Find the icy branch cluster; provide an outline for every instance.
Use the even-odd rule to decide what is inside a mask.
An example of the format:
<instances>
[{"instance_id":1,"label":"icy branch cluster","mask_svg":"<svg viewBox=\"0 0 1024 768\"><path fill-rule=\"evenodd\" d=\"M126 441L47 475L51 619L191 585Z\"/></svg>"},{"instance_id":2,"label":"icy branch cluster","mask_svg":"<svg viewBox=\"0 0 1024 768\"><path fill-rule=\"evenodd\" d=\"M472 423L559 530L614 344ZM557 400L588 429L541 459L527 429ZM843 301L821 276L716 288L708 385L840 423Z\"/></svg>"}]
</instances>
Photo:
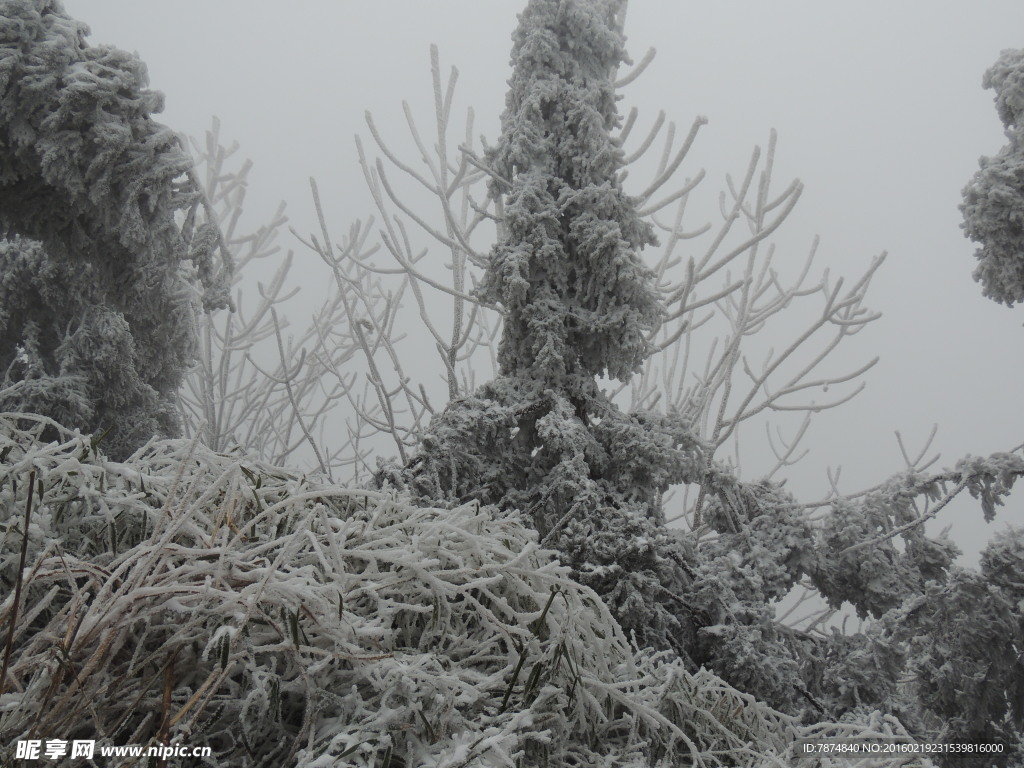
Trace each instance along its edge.
<instances>
[{"instance_id":1,"label":"icy branch cluster","mask_svg":"<svg viewBox=\"0 0 1024 768\"><path fill-rule=\"evenodd\" d=\"M983 87L994 89L997 112L1010 142L994 157L980 158L980 169L963 191L963 226L966 236L980 245L976 253L979 263L973 276L981 283L986 297L1010 306L1024 301L1024 50L1004 50L998 61L984 74Z\"/></svg>"},{"instance_id":2,"label":"icy branch cluster","mask_svg":"<svg viewBox=\"0 0 1024 768\"><path fill-rule=\"evenodd\" d=\"M390 753L394 765L495 766L530 764L644 765L661 764L788 766L795 740L808 733L879 734L897 728L887 719L806 729L704 671L692 675L666 654L635 653L593 591L578 585L519 520L470 503L447 510L416 507L397 495L325 485L243 455L223 455L185 440L152 442L123 463L107 461L90 438L62 430L54 443L37 439L47 422L0 414L0 577L5 585L0 611L0 634L14 638L0 700L0 735L8 745L31 732L97 738L111 744L184 742L211 745L218 765L336 765L376 766ZM18 572L23 542L28 558Z\"/></svg>"},{"instance_id":3,"label":"icy branch cluster","mask_svg":"<svg viewBox=\"0 0 1024 768\"><path fill-rule=\"evenodd\" d=\"M162 95L149 89L145 65L134 55L112 47L86 45L86 26L68 17L58 1L14 0L4 3L0 40L0 276L0 409L43 413L90 430L111 429L108 450L125 456L154 434L173 435L179 429L172 399L195 355L195 316L198 305L210 309L227 306L227 260L216 227L194 227L196 211L203 205L202 189L191 173L191 161L173 132L150 117L162 109Z\"/></svg>"}]
</instances>

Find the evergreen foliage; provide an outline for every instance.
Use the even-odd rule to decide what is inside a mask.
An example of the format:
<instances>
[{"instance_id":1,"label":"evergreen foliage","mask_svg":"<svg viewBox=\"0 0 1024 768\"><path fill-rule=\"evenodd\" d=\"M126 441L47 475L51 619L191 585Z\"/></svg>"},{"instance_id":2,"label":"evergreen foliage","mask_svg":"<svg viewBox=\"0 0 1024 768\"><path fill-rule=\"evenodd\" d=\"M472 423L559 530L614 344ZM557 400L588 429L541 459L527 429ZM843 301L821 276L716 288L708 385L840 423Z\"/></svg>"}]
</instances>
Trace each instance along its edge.
<instances>
[{"instance_id":1,"label":"evergreen foliage","mask_svg":"<svg viewBox=\"0 0 1024 768\"><path fill-rule=\"evenodd\" d=\"M974 273L987 297L1010 306L1024 301L1024 50L1004 50L998 61L984 74L983 87L994 89L997 112L1010 142L993 158L980 158L980 169L963 190L963 228L967 237L980 244L976 256L980 262Z\"/></svg>"},{"instance_id":2,"label":"evergreen foliage","mask_svg":"<svg viewBox=\"0 0 1024 768\"><path fill-rule=\"evenodd\" d=\"M907 645L913 692L920 708L918 716L931 716L941 721L944 738L951 743L1000 744L1005 754L1019 761L1023 754L1021 736L1024 731L1024 668L1020 649L1024 647L1024 599L1020 568L1024 554L1024 540L1019 529L995 538L984 550L979 571L955 569L944 583L931 582L919 597L906 603L892 621L894 637ZM978 756L954 763L981 768L991 765L993 760Z\"/></svg>"},{"instance_id":3,"label":"evergreen foliage","mask_svg":"<svg viewBox=\"0 0 1024 768\"><path fill-rule=\"evenodd\" d=\"M484 278L482 297L504 306L504 328L498 355L502 373L568 389L581 386L573 381L603 374L623 380L636 372L650 350L647 338L663 311L653 285L653 276L640 259L641 248L655 241L652 226L640 219L631 200L623 193L618 177L624 154L610 133L618 126L613 77L625 57L624 40L615 20L620 2L562 2L558 0L532 1L522 13L513 39L512 68L499 143L487 158L494 175L492 195L505 198L502 231Z\"/></svg>"},{"instance_id":4,"label":"evergreen foliage","mask_svg":"<svg viewBox=\"0 0 1024 768\"><path fill-rule=\"evenodd\" d=\"M858 499L836 499L813 523L790 495L770 483L742 483L724 474L713 481L716 491L707 519L719 535L698 544L699 576L686 599L704 621L692 656L735 685L782 710L803 716L838 718L876 709L898 716L910 730L925 740L978 743L987 741L1003 743L1006 755L1016 754L1019 729L1011 718L1021 669L1014 650L1022 618L1016 592L1010 591L1019 535L991 544L978 572L954 566L959 550L946 536L928 537L924 523L965 490L977 499L988 522L1024 472L1024 461L1014 453L963 459L951 469L930 475L912 472L897 476ZM803 578L833 607L852 606L866 623L856 632L810 632L791 629L778 621L772 604ZM976 709L977 700L991 700L994 720ZM982 723L1006 723L995 731L985 731ZM973 626L964 631L958 612ZM935 663L935 653L947 655Z\"/></svg>"},{"instance_id":5,"label":"evergreen foliage","mask_svg":"<svg viewBox=\"0 0 1024 768\"><path fill-rule=\"evenodd\" d=\"M649 412L624 414L597 385L599 374L624 379L637 370L649 351L648 338L662 314L651 273L643 264L639 251L654 239L650 226L642 222L619 180L624 155L610 133L618 123L612 77L625 56L616 1L532 0L520 17L512 52L513 71L499 141L488 157L495 179L490 190L503 201L503 224L483 277L482 296L503 306L503 330L499 351L500 376L470 395L452 402L427 430L406 477L417 494L435 502L478 501L527 514L546 545L556 548L579 580L602 595L623 628L643 646L684 651L693 629L671 606L688 584L686 548L664 530L661 498L667 487L696 480L703 465L700 446L681 418Z\"/></svg>"},{"instance_id":6,"label":"evergreen foliage","mask_svg":"<svg viewBox=\"0 0 1024 768\"><path fill-rule=\"evenodd\" d=\"M200 301L206 309L227 306L226 284L217 270L215 255L220 236L213 225L193 231L190 223L202 193L190 174L191 162L174 133L150 118L162 109L162 95L147 89L146 67L136 56L111 47L91 47L84 41L88 28L68 17L57 0L5 0L0 38L0 226L6 236L0 244L0 369L8 386L0 392L2 409L46 414L90 432L105 432L112 455L125 456L155 434L175 434L178 427L172 399L194 355L195 314ZM184 228L175 213L187 212Z\"/></svg>"}]
</instances>

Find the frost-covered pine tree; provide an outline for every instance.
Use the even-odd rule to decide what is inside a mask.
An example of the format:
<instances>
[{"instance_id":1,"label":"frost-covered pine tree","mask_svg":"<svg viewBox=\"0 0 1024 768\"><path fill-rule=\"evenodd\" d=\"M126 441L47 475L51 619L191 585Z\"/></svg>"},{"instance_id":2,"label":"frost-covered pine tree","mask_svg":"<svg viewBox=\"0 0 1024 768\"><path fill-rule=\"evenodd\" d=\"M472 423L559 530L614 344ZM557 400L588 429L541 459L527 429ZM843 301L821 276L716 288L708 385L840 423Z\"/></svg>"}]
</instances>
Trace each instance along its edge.
<instances>
[{"instance_id":1,"label":"frost-covered pine tree","mask_svg":"<svg viewBox=\"0 0 1024 768\"><path fill-rule=\"evenodd\" d=\"M473 499L525 514L546 544L558 550L580 580L603 596L625 629L634 631L640 644L685 649L692 638L676 604L685 587L687 552L663 530L662 495L668 486L695 479L703 466L697 442L681 419L651 412L622 413L598 386L599 375L624 380L637 370L649 352L648 339L663 313L650 273L639 254L655 237L619 184L624 153L611 134L618 124L613 79L625 55L618 0L531 0L519 18L512 53L513 70L499 142L487 158L494 177L491 190L503 209L503 226L485 273L481 296L503 307L504 326L499 352L500 375L470 396L455 400L430 426L406 475L421 496L434 500L462 501Z\"/></svg>"},{"instance_id":2,"label":"frost-covered pine tree","mask_svg":"<svg viewBox=\"0 0 1024 768\"><path fill-rule=\"evenodd\" d=\"M1024 301L1024 50L1004 50L996 63L984 75L983 86L994 90L997 111L1009 142L994 158L984 157L980 159L980 169L964 189L961 209L964 219L963 226L966 236L980 245L976 255L980 262L973 276L983 285L984 294L995 301L1011 305Z\"/></svg>"},{"instance_id":3,"label":"frost-covered pine tree","mask_svg":"<svg viewBox=\"0 0 1024 768\"><path fill-rule=\"evenodd\" d=\"M492 186L493 195L504 198L504 230L485 276L484 297L505 307L505 326L499 354L502 373L522 376L545 386L586 389L589 384L572 380L604 374L623 380L638 370L649 351L647 336L660 319L661 309L649 272L638 257L641 249L655 240L651 225L641 220L617 180L624 154L610 133L618 126L613 75L626 54L614 17L618 2L551 2L531 2L520 17L512 55L513 72L502 122L502 137L488 160L497 177Z\"/></svg>"},{"instance_id":4,"label":"frost-covered pine tree","mask_svg":"<svg viewBox=\"0 0 1024 768\"><path fill-rule=\"evenodd\" d=\"M194 316L200 299L207 309L227 305L227 295L213 260L219 236L213 225L192 230L190 223L202 194L190 174L191 162L174 133L150 117L162 109L162 95L149 90L145 66L135 55L110 47L91 47L84 41L89 28L67 16L59 0L3 0L0 30L0 223L5 234L0 249L0 410L41 413L83 430L109 433L103 447L114 456L123 456L155 434L173 435L177 429L173 396L194 356Z\"/></svg>"}]
</instances>

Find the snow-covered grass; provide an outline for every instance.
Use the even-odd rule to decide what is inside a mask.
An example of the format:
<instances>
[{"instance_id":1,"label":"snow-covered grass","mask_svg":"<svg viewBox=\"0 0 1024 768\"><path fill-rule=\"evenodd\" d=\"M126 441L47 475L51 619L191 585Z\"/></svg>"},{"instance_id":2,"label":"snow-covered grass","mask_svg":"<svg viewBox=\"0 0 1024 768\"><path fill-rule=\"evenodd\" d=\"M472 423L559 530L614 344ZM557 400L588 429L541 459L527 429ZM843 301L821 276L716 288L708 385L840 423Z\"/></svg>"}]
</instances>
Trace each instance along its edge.
<instances>
[{"instance_id":1,"label":"snow-covered grass","mask_svg":"<svg viewBox=\"0 0 1024 768\"><path fill-rule=\"evenodd\" d=\"M418 508L395 494L333 486L241 455L218 454L193 441L154 441L123 463L108 462L90 437L69 432L42 418L0 413L0 636L6 680L0 695L0 749L12 749L17 738L92 738L111 745L171 743L212 746L214 766L489 766L794 765L797 739L809 735L850 736L899 730L888 720L804 728L702 670L693 675L669 655L635 651L593 592L576 584L521 520L470 504L451 509Z\"/></svg>"}]
</instances>

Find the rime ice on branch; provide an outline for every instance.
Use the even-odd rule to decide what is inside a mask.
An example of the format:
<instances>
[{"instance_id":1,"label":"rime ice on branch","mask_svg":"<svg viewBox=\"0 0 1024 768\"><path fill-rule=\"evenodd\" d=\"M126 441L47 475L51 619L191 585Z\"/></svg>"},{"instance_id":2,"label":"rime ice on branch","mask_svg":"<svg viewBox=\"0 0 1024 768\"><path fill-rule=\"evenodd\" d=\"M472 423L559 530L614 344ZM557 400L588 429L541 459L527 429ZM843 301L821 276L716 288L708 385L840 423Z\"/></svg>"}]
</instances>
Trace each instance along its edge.
<instances>
[{"instance_id":1,"label":"rime ice on branch","mask_svg":"<svg viewBox=\"0 0 1024 768\"><path fill-rule=\"evenodd\" d=\"M676 417L650 412L622 413L598 387L596 377L603 374L624 380L638 369L650 351L648 338L664 313L650 273L638 252L655 237L619 184L624 157L611 132L618 125L613 78L625 55L617 14L621 3L533 0L521 15L512 53L513 72L499 143L489 154L493 194L503 206L503 222L483 279L482 298L502 304L504 326L499 355L500 376L468 396L453 401L423 435L419 454L405 474L420 496L437 501L475 500L527 514L545 543L557 548L578 579L602 595L625 630L635 632L640 644L683 651L693 630L665 605L686 589L685 552L664 530L661 497L670 485L695 480L704 463L689 427Z\"/></svg>"},{"instance_id":2,"label":"rime ice on branch","mask_svg":"<svg viewBox=\"0 0 1024 768\"><path fill-rule=\"evenodd\" d=\"M982 283L984 296L1010 306L1024 301L1024 50L1004 50L998 61L984 75L983 86L995 90L996 108L1010 142L993 158L983 157L980 161L980 169L964 189L961 209L964 219L962 226L967 237L981 245L976 252L979 263L974 273L975 279Z\"/></svg>"},{"instance_id":3,"label":"rime ice on branch","mask_svg":"<svg viewBox=\"0 0 1024 768\"><path fill-rule=\"evenodd\" d=\"M485 275L483 296L504 306L505 322L499 357L502 374L524 376L558 387L567 386L566 377L602 375L625 379L635 372L651 350L646 338L662 314L651 273L639 259L639 250L655 241L652 226L640 219L633 203L623 192L617 176L625 161L620 145L610 134L620 123L615 106L614 73L625 57L624 40L613 19L619 3L570 3L551 1L530 3L520 18L512 54L513 73L502 119L502 137L488 160L498 178L492 183L492 195L505 198L504 230Z\"/></svg>"},{"instance_id":4,"label":"rime ice on branch","mask_svg":"<svg viewBox=\"0 0 1024 768\"><path fill-rule=\"evenodd\" d=\"M176 134L150 117L162 109L162 95L149 90L145 65L135 56L115 48L85 44L86 27L66 15L59 1L12 0L4 3L0 40L0 230L0 410L39 412L89 432L111 430L104 447L115 455L125 455L154 435L177 432L173 397L195 355L195 315L200 303L208 309L227 306L226 282L214 256L221 238L215 225L192 226L202 195Z\"/></svg>"}]
</instances>

